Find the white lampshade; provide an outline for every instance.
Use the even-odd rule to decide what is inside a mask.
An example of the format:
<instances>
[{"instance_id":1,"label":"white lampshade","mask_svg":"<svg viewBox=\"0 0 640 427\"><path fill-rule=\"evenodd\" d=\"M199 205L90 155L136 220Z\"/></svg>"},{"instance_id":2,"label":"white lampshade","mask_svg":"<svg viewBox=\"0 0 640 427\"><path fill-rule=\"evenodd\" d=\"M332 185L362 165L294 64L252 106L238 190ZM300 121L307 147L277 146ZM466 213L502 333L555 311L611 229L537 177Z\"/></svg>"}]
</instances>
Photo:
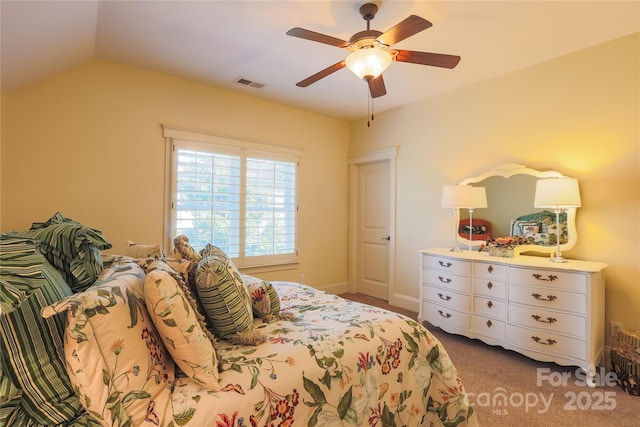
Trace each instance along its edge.
<instances>
[{"instance_id":1,"label":"white lampshade","mask_svg":"<svg viewBox=\"0 0 640 427\"><path fill-rule=\"evenodd\" d=\"M441 206L447 208L465 208L469 209L480 208L486 208L487 206L486 192L485 187L475 187L467 185L447 185L443 187Z\"/></svg>"},{"instance_id":2,"label":"white lampshade","mask_svg":"<svg viewBox=\"0 0 640 427\"><path fill-rule=\"evenodd\" d=\"M465 185L445 185L443 188L441 204L442 208L461 208L468 207L472 202L472 189L473 187Z\"/></svg>"},{"instance_id":3,"label":"white lampshade","mask_svg":"<svg viewBox=\"0 0 640 427\"><path fill-rule=\"evenodd\" d=\"M575 208L581 206L581 201L577 179L571 178L550 178L548 179L542 179L537 181L534 203L534 207L539 208L549 208L558 209Z\"/></svg>"},{"instance_id":4,"label":"white lampshade","mask_svg":"<svg viewBox=\"0 0 640 427\"><path fill-rule=\"evenodd\" d=\"M393 59L391 54L388 51L375 47L369 48L362 48L349 54L345 61L346 67L360 78L376 78L390 65Z\"/></svg>"},{"instance_id":5,"label":"white lampshade","mask_svg":"<svg viewBox=\"0 0 640 427\"><path fill-rule=\"evenodd\" d=\"M487 208L487 203L486 192L485 187L472 187L472 204L466 207L471 209L476 208Z\"/></svg>"}]
</instances>

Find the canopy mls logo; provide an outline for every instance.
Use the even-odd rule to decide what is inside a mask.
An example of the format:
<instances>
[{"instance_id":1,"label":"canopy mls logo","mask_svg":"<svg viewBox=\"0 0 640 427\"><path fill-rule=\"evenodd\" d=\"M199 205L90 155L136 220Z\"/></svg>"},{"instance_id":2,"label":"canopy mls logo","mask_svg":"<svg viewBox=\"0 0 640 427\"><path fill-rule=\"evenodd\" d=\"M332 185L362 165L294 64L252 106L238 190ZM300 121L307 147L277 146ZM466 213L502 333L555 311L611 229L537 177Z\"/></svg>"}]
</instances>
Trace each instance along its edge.
<instances>
[{"instance_id":1,"label":"canopy mls logo","mask_svg":"<svg viewBox=\"0 0 640 427\"><path fill-rule=\"evenodd\" d=\"M607 372L605 368L601 367L599 371L593 370L594 374L591 380L588 374L583 370L579 368L575 370L573 377L571 372L551 372L550 368L538 368L536 386L541 387L545 381L552 387L567 386L570 380L575 376L574 385L581 387L599 387L604 386L611 387L617 384L618 376L613 372Z\"/></svg>"},{"instance_id":2,"label":"canopy mls logo","mask_svg":"<svg viewBox=\"0 0 640 427\"><path fill-rule=\"evenodd\" d=\"M538 413L546 413L550 408L556 398L556 393L530 392L509 392L501 386L489 392L468 393L472 406L491 408L491 414L496 415L509 415L509 409L523 408L526 413L534 410ZM538 368L536 376L536 386L541 387L547 384L553 387L562 387L573 386L589 388L597 387L611 387L617 385L617 375L602 368L598 371L592 369L593 375L588 374L579 367L574 373L568 372L551 372L551 368ZM563 410L572 411L583 410L603 411L616 409L616 391L589 391L585 390L580 392L570 391L557 395L561 402Z\"/></svg>"}]
</instances>

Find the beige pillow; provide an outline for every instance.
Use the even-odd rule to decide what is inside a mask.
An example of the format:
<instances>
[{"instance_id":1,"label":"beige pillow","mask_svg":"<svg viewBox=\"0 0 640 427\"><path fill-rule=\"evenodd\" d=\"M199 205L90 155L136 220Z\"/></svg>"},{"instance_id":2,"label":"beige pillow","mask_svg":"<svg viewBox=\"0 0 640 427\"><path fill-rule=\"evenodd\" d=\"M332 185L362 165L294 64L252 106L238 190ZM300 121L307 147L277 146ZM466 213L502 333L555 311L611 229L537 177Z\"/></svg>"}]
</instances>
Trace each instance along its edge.
<instances>
[{"instance_id":1,"label":"beige pillow","mask_svg":"<svg viewBox=\"0 0 640 427\"><path fill-rule=\"evenodd\" d=\"M195 381L210 390L215 391L219 390L216 353L212 344L200 325L197 316L179 284L169 272L159 269L148 272L145 282L145 300L146 306L165 346L175 362L183 372Z\"/></svg>"},{"instance_id":2,"label":"beige pillow","mask_svg":"<svg viewBox=\"0 0 640 427\"><path fill-rule=\"evenodd\" d=\"M161 259L165 258L165 254L163 249L160 245L144 244L137 243L129 241L125 250L125 255L134 258L150 258Z\"/></svg>"}]
</instances>

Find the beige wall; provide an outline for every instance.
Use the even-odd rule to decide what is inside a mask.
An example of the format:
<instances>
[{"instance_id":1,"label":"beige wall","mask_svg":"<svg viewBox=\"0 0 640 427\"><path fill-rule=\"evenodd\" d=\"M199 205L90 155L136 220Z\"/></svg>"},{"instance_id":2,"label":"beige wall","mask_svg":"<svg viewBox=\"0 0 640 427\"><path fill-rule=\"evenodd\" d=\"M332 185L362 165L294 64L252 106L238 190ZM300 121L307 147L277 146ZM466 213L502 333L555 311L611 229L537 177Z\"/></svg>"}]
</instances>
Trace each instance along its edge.
<instances>
[{"instance_id":1,"label":"beige wall","mask_svg":"<svg viewBox=\"0 0 640 427\"><path fill-rule=\"evenodd\" d=\"M119 252L127 240L162 242L164 145L161 123L237 138L304 148L300 179L300 246L302 262L299 269L263 275L268 279L296 280L302 272L307 282L325 288L347 281L347 156L399 144L397 203L397 291L403 301L418 299L418 249L451 244L450 211L440 208L441 187L505 163L519 163L541 170L554 169L580 180L583 205L578 211L579 245L564 256L608 263L606 300L607 319L623 321L627 328L640 328L640 245L639 38L637 34L379 115L368 129L364 121L346 122L167 76L97 60L10 95L3 95L1 161L1 231L26 228L34 221L46 219L57 211L102 230Z\"/></svg>"},{"instance_id":2,"label":"beige wall","mask_svg":"<svg viewBox=\"0 0 640 427\"><path fill-rule=\"evenodd\" d=\"M427 247L450 246L452 242L451 212L440 207L442 185L455 183L504 163L517 163L541 170L556 170L579 179L583 206L577 211L578 245L563 254L567 257L606 262L610 267L606 270L606 318L624 322L626 328L640 328L640 108L640 69L639 64L640 34L636 34L408 106L377 115L370 129L363 120L351 124L350 155L399 144L397 184L397 242L398 255L396 292L418 299L418 250Z\"/></svg>"},{"instance_id":3,"label":"beige wall","mask_svg":"<svg viewBox=\"0 0 640 427\"><path fill-rule=\"evenodd\" d=\"M161 123L228 137L301 148L303 152L299 177L300 234L299 243L301 263L298 269L262 275L268 279L297 280L304 273L306 282L322 287L345 283L347 275L347 178L348 122L163 75L104 61L94 61L3 97L1 231L26 229L35 221L46 220L59 209L64 215L101 230L114 246L113 252L121 253L128 240L146 243L163 243L165 143Z\"/></svg>"}]
</instances>

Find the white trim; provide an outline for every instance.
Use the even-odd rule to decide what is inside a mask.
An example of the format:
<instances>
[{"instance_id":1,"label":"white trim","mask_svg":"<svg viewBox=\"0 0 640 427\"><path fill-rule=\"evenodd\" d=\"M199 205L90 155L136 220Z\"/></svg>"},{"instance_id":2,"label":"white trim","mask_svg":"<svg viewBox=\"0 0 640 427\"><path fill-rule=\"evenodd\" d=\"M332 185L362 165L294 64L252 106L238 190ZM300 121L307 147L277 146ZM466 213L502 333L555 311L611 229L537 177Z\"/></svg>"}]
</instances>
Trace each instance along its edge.
<instances>
[{"instance_id":1,"label":"white trim","mask_svg":"<svg viewBox=\"0 0 640 427\"><path fill-rule=\"evenodd\" d=\"M349 187L350 191L349 208L349 247L348 252L349 256L348 267L348 292L357 292L358 252L358 203L359 185L358 181L359 167L368 163L389 162L389 231L391 239L389 243L389 279L388 302L393 305L397 305L395 290L396 276L396 204L397 158L399 146L386 148L354 155L348 158L349 170Z\"/></svg>"},{"instance_id":2,"label":"white trim","mask_svg":"<svg viewBox=\"0 0 640 427\"><path fill-rule=\"evenodd\" d=\"M242 140L210 134L205 132L187 130L180 128L162 125L165 138L170 138L177 141L199 142L217 145L225 147L229 146L259 152L276 153L299 158L304 151L300 148L294 148L259 142Z\"/></svg>"},{"instance_id":3,"label":"white trim","mask_svg":"<svg viewBox=\"0 0 640 427\"><path fill-rule=\"evenodd\" d=\"M299 232L299 213L297 209L297 204L299 200L299 172L300 160L303 150L298 148L287 147L259 142L247 141L224 137L170 126L162 125L165 142L165 162L164 219L163 229L165 248L173 248L172 236L175 232L176 195L174 191L176 184L175 180L176 176L177 158L174 154L177 146L191 149L208 151L212 150L235 155L243 159L250 157L257 157L274 161L282 161L295 164L296 169L295 180L296 202L295 225L296 248L292 254L255 257L246 257L242 248L239 257L233 259L238 267L252 269L267 269L275 267L279 270L289 269L291 265L297 265L299 261L298 254ZM240 217L245 218L245 202L241 199ZM245 173L241 175L241 188L245 188ZM241 245L244 245L245 236L241 234ZM244 199L244 190L240 193ZM244 233L243 227L240 234Z\"/></svg>"},{"instance_id":4,"label":"white trim","mask_svg":"<svg viewBox=\"0 0 640 427\"><path fill-rule=\"evenodd\" d=\"M396 146L388 148L382 149L377 150L349 156L348 161L348 165L357 164L361 164L374 162L394 159L397 158L399 146Z\"/></svg>"}]
</instances>

